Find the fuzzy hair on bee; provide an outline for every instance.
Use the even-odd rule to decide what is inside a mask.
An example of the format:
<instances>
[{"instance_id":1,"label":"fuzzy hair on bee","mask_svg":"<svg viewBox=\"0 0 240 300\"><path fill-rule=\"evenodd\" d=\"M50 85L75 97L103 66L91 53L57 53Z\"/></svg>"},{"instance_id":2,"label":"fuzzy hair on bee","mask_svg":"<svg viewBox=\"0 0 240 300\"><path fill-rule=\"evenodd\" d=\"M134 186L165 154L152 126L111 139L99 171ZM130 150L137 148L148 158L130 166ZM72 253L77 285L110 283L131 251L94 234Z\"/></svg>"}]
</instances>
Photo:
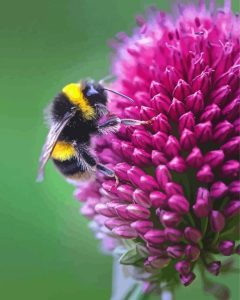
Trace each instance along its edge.
<instances>
[{"instance_id":1,"label":"fuzzy hair on bee","mask_svg":"<svg viewBox=\"0 0 240 300\"><path fill-rule=\"evenodd\" d=\"M129 126L140 125L146 123L145 121L134 120L130 119L121 119L116 116L110 114L107 108L108 97L107 96L107 91L114 93L127 99L133 101L131 98L116 91L106 88L100 83L92 81L82 81L80 82L67 84L57 96L53 100L48 108L48 112L45 113L49 127L49 131L41 153L37 180L42 181L44 177L44 168L49 159L52 159L53 163L63 176L72 181L76 182L90 178L98 171L109 177L115 177L117 179L115 174L112 170L101 164L97 160L90 151L91 137L98 134L105 134L118 130L120 124L131 125ZM106 120L102 123L98 122L104 114Z\"/></svg>"}]
</instances>

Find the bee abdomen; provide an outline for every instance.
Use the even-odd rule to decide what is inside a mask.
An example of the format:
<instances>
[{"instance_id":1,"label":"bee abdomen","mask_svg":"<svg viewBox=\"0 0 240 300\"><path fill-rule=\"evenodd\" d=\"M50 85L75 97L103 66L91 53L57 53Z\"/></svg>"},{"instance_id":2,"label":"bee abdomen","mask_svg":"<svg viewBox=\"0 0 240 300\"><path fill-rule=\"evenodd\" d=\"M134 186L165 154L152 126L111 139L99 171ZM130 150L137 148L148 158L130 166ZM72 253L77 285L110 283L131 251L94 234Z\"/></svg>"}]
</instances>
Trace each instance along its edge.
<instances>
[{"instance_id":1,"label":"bee abdomen","mask_svg":"<svg viewBox=\"0 0 240 300\"><path fill-rule=\"evenodd\" d=\"M62 161L61 161L54 159L53 160L54 163L59 170L63 175L67 177L71 177L79 173L83 173L86 171L83 165L79 164L77 159L75 157L68 160Z\"/></svg>"}]
</instances>

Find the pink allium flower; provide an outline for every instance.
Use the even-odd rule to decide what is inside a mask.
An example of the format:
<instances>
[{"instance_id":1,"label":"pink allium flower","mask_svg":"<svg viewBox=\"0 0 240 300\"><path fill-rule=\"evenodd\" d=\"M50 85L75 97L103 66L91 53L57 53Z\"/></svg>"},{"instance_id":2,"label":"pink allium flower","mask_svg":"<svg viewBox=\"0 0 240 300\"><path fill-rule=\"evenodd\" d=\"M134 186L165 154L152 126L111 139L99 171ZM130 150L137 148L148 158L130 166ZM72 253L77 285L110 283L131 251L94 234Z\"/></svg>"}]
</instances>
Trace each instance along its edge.
<instances>
[{"instance_id":1,"label":"pink allium flower","mask_svg":"<svg viewBox=\"0 0 240 300\"><path fill-rule=\"evenodd\" d=\"M112 168L119 179L119 183L97 174L97 180L81 184L76 192L76 197L84 203L81 212L96 223L98 238L109 237L105 245L112 251L118 245L124 246L126 251L119 261L124 264L133 265L142 270L142 279L155 286L160 282L165 282L169 285L175 285L180 282L187 287L195 278L195 266L199 265L213 275L221 274L221 262L213 257L216 253L227 257L239 251L235 244L237 219L240 209L239 195L240 191L239 173L240 169L239 157L240 143L239 129L240 125L240 96L239 73L240 61L239 18L233 15L227 2L224 9L216 11L211 6L209 11L201 1L200 6L189 5L181 8L179 16L174 17L158 11L152 11L147 22L143 17L136 18L139 25L131 37L121 33L113 43L116 53L114 60L113 73L117 78L111 87L135 99L134 104L120 97L113 96L108 110L120 117L152 121L147 126L123 127L115 134L100 137L94 141L95 151L100 162ZM223 287L224 293L217 295L218 299L223 299L228 293ZM211 282L205 285L208 291L214 290Z\"/></svg>"}]
</instances>

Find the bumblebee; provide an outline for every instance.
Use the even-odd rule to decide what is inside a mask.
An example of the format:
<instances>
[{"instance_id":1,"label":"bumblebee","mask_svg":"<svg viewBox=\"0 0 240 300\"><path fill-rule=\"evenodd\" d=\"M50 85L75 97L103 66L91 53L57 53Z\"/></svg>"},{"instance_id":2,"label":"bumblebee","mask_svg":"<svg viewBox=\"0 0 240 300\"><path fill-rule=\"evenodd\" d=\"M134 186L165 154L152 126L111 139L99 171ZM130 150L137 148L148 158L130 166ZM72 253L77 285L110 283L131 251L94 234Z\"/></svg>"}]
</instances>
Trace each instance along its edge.
<instances>
[{"instance_id":1,"label":"bumblebee","mask_svg":"<svg viewBox=\"0 0 240 300\"><path fill-rule=\"evenodd\" d=\"M92 81L83 81L79 83L71 83L65 86L59 94L53 100L48 110L48 116L50 128L40 157L39 167L37 180L42 181L44 177L44 168L50 157L58 170L68 179L75 182L90 178L94 172L98 171L109 177L116 177L114 171L97 162L97 160L90 152L90 143L92 135L103 134L109 132L113 132L117 130L120 124L123 124L132 126L146 123L145 121L141 121L129 119L121 119L116 116L110 114L107 108L108 97L107 96L107 91L111 92L133 101L130 97L122 94L110 89L104 88L102 84ZM105 114L106 119L103 123L99 124L99 120Z\"/></svg>"}]
</instances>

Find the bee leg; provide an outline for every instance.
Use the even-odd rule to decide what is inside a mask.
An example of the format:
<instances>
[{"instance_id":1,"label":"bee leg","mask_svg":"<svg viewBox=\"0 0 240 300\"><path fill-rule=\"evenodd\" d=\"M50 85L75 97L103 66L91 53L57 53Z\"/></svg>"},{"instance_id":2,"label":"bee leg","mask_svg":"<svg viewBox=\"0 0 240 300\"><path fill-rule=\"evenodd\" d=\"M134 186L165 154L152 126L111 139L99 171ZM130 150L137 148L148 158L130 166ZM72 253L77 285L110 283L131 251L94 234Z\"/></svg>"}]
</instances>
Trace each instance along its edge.
<instances>
[{"instance_id":1,"label":"bee leg","mask_svg":"<svg viewBox=\"0 0 240 300\"><path fill-rule=\"evenodd\" d=\"M98 117L100 117L108 114L109 112L106 106L100 103L97 103L95 106Z\"/></svg>"},{"instance_id":2,"label":"bee leg","mask_svg":"<svg viewBox=\"0 0 240 300\"><path fill-rule=\"evenodd\" d=\"M151 124L152 120L145 121L130 119L120 119L122 125L123 124L129 126L145 125Z\"/></svg>"},{"instance_id":3,"label":"bee leg","mask_svg":"<svg viewBox=\"0 0 240 300\"><path fill-rule=\"evenodd\" d=\"M116 187L119 183L119 180L114 171L108 168L101 164L96 164L96 166L97 170L103 174L104 175L108 177L115 178L116 182Z\"/></svg>"},{"instance_id":4,"label":"bee leg","mask_svg":"<svg viewBox=\"0 0 240 300\"><path fill-rule=\"evenodd\" d=\"M121 121L122 120L115 116L108 118L104 123L103 123L99 125L98 124L98 129L100 133L113 132L117 130L119 125L120 125Z\"/></svg>"}]
</instances>

